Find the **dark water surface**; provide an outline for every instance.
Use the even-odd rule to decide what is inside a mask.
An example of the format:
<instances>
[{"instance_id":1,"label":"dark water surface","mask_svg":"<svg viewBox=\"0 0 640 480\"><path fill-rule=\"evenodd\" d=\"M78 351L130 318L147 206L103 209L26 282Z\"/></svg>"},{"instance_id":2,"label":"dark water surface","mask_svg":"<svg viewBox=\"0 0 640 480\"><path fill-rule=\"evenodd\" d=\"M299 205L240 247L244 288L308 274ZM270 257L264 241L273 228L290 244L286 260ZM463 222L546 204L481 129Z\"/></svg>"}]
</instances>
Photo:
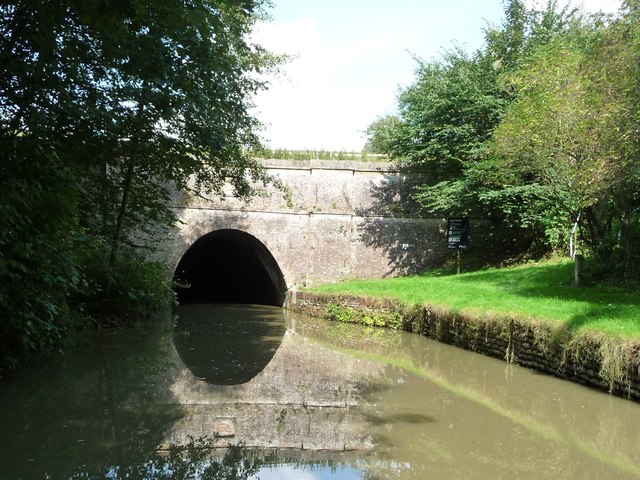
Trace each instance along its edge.
<instances>
[{"instance_id":1,"label":"dark water surface","mask_svg":"<svg viewBox=\"0 0 640 480\"><path fill-rule=\"evenodd\" d=\"M0 386L0 479L161 479L429 479L640 479L640 405L410 334L327 322L287 313L274 307L225 305L188 305L178 308L176 319L159 320L152 330L102 332L64 356Z\"/></svg>"}]
</instances>

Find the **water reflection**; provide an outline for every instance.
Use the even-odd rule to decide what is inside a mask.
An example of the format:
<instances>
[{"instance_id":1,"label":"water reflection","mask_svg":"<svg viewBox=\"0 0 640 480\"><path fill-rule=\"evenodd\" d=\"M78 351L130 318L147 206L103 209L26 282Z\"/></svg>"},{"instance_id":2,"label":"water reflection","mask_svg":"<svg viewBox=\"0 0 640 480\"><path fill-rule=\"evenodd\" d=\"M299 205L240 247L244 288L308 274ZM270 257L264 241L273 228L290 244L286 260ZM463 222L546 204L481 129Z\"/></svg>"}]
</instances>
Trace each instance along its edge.
<instances>
[{"instance_id":1,"label":"water reflection","mask_svg":"<svg viewBox=\"0 0 640 480\"><path fill-rule=\"evenodd\" d=\"M250 456L241 446L230 447L221 459L212 458L211 452L214 445L206 439L197 439L182 447L174 447L165 453L155 453L143 463L125 465L121 464L98 467L93 471L84 466L77 469L75 473L70 476L69 480L89 479L138 480L162 480L166 479L177 480L248 480L254 477L259 470L262 463L257 457Z\"/></svg>"},{"instance_id":2,"label":"water reflection","mask_svg":"<svg viewBox=\"0 0 640 480\"><path fill-rule=\"evenodd\" d=\"M194 376L209 383L219 385L235 385L248 382L264 369L273 357L281 342L286 330L283 311L278 308L256 305L194 304L186 304L177 308L173 339L178 354Z\"/></svg>"},{"instance_id":3,"label":"water reflection","mask_svg":"<svg viewBox=\"0 0 640 480\"><path fill-rule=\"evenodd\" d=\"M640 405L601 392L416 336L307 319L297 322L297 332L331 344L333 348L365 360L374 360L387 366L378 382L388 385L369 395L363 405L379 458L392 458L401 469L394 474L390 474L390 464L369 462L366 470L384 478L511 478L528 479L551 478L579 479L640 478Z\"/></svg>"},{"instance_id":4,"label":"water reflection","mask_svg":"<svg viewBox=\"0 0 640 480\"><path fill-rule=\"evenodd\" d=\"M167 428L164 443L182 444L191 436L215 435L230 443L241 443L249 447L337 451L370 451L373 445L364 430L365 419L358 406L381 370L378 364L339 354L297 335L292 324L286 327L283 309L276 307L250 307L215 305L188 305L178 311L179 318L174 339L177 351L187 367L178 371L169 388L172 399L182 405L185 415ZM195 328L194 334L184 327ZM195 336L196 344L190 343Z\"/></svg>"},{"instance_id":5,"label":"water reflection","mask_svg":"<svg viewBox=\"0 0 640 480\"><path fill-rule=\"evenodd\" d=\"M158 403L158 388L153 379L163 376L166 382L173 382L175 371L170 363L173 348L166 340L170 332L169 318L163 318L149 331L136 330L100 332L63 356L52 358L50 362L23 372L23 377L0 385L0 478L13 480L50 479L67 479L79 465L126 465L134 459L144 462L146 457L163 441L165 428L184 415L182 407L170 394L163 397L164 401Z\"/></svg>"},{"instance_id":6,"label":"water reflection","mask_svg":"<svg viewBox=\"0 0 640 480\"><path fill-rule=\"evenodd\" d=\"M216 440L205 438L190 439L185 446L173 446L165 452L155 452L143 463L124 465L108 465L97 467L93 470L85 466L80 467L70 476L68 480L91 480L107 479L116 480L272 480L287 478L310 480L318 480L330 477L345 480L363 479L362 472L352 466L330 462L292 462L280 459L277 453L245 448L241 445L232 446L221 451L216 449ZM51 476L46 480L54 480Z\"/></svg>"},{"instance_id":7,"label":"water reflection","mask_svg":"<svg viewBox=\"0 0 640 480\"><path fill-rule=\"evenodd\" d=\"M13 480L87 478L216 478L256 478L361 479L488 478L639 479L640 471L640 405L416 336L289 315L284 326L281 309L274 309L274 328L257 329L253 342L265 345L271 360L252 361L253 368L268 362L250 381L235 385L220 385L199 380L199 368L186 368L177 352L183 348L181 319L174 328L170 318L147 331L101 332L94 341L18 379L0 385L0 478ZM206 313L193 306L191 313L205 323L221 312ZM210 348L210 340L203 340L194 350ZM251 342L233 352L259 347ZM263 312L254 318L267 318L271 313ZM224 477L234 470L240 477ZM244 473L233 466L245 465Z\"/></svg>"}]
</instances>

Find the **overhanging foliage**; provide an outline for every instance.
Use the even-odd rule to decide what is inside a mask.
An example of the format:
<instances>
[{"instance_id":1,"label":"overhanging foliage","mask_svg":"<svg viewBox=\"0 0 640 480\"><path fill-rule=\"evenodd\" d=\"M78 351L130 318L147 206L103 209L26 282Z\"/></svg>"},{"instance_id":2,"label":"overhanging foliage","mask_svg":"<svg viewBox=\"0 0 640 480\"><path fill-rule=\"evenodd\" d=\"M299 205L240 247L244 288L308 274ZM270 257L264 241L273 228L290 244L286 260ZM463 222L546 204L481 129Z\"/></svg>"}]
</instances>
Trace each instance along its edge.
<instances>
[{"instance_id":1,"label":"overhanging foliage","mask_svg":"<svg viewBox=\"0 0 640 480\"><path fill-rule=\"evenodd\" d=\"M2 202L0 213L0 349L8 360L0 361L0 374L15 360L29 352L55 344L51 339L63 336L69 321L70 302L135 290L130 302L142 301L147 294L115 283L133 279L118 272L136 255L134 237L172 224L176 220L167 206L167 184L221 195L223 184L231 182L238 196L251 195L253 184L269 181L260 165L245 152L257 146L259 123L250 113L252 94L266 86L259 74L276 66L280 60L247 40L255 21L264 18L267 0L131 0L115 2L104 0L6 1L0 7L0 191ZM152 299L158 297L148 290L165 288L136 275Z\"/></svg>"}]
</instances>

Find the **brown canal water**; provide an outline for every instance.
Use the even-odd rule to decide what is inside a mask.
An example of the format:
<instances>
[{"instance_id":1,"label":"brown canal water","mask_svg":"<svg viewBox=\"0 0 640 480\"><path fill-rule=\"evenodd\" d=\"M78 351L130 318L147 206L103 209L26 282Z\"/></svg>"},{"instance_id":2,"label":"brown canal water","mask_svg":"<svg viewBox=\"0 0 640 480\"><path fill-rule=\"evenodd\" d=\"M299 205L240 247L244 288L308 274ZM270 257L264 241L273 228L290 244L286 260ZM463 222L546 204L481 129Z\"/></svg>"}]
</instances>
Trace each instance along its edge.
<instances>
[{"instance_id":1,"label":"brown canal water","mask_svg":"<svg viewBox=\"0 0 640 480\"><path fill-rule=\"evenodd\" d=\"M61 357L0 386L0 479L283 479L640 479L640 404L409 334L325 321L288 313L274 307L221 305L185 305L176 310L177 318L159 321L153 329L101 332Z\"/></svg>"}]
</instances>

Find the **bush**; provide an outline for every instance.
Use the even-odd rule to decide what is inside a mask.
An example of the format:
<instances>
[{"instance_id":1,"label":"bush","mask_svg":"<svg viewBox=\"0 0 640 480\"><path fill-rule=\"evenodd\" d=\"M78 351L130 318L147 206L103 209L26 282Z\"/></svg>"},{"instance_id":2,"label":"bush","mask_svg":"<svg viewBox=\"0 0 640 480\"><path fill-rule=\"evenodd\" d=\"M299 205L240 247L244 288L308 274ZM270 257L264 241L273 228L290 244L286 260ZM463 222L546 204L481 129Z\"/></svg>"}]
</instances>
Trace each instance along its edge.
<instances>
[{"instance_id":1,"label":"bush","mask_svg":"<svg viewBox=\"0 0 640 480\"><path fill-rule=\"evenodd\" d=\"M127 326L140 321L171 306L174 300L174 293L171 287L171 276L168 268L164 263L147 259L144 253L130 248L123 248L113 269L108 271L108 249L105 244L97 243L93 248L94 253L88 260L85 273L87 281L82 295L76 299L77 305L84 309L99 326Z\"/></svg>"},{"instance_id":2,"label":"bush","mask_svg":"<svg viewBox=\"0 0 640 480\"><path fill-rule=\"evenodd\" d=\"M76 318L67 305L68 296L78 288L80 278L77 259L77 251L80 229L76 220L77 199L69 174L56 165L56 157L49 150L33 148L30 144L16 146L8 141L2 141L3 161L11 168L5 168L0 177L0 294L0 378L36 352L56 349L63 343L66 333ZM24 159L17 159L16 151L26 150Z\"/></svg>"}]
</instances>

